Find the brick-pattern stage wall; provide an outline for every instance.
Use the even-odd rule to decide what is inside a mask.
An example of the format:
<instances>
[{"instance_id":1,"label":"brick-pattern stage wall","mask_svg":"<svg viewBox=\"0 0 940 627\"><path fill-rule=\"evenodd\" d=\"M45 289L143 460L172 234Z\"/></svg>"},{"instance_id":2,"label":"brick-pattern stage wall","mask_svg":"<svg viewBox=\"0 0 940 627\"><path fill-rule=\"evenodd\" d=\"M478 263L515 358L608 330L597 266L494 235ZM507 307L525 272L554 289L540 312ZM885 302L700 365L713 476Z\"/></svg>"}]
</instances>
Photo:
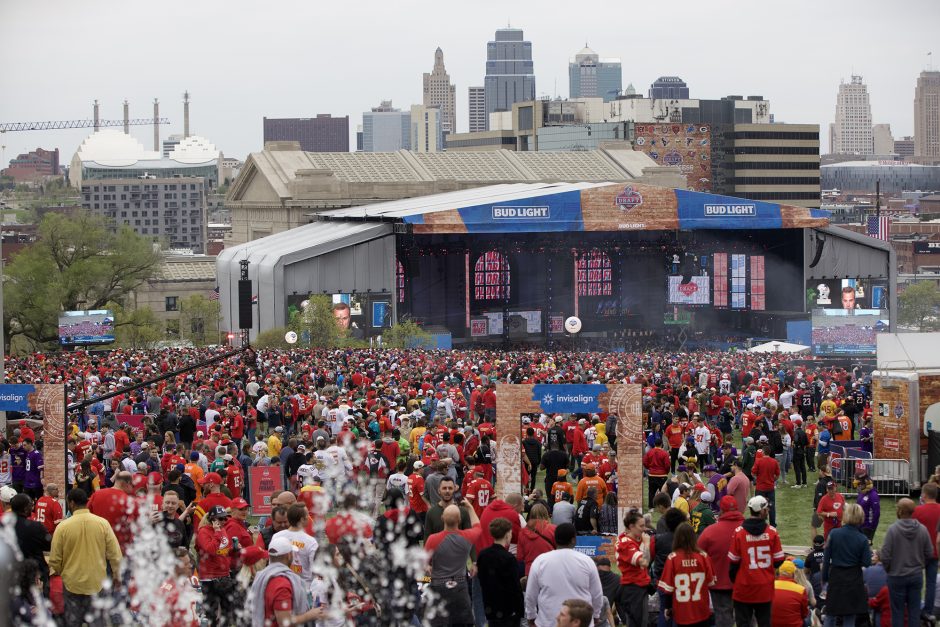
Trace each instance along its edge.
<instances>
[{"instance_id":1,"label":"brick-pattern stage wall","mask_svg":"<svg viewBox=\"0 0 940 627\"><path fill-rule=\"evenodd\" d=\"M633 384L620 385L574 386L561 385L541 386L558 394L565 394L567 388L576 388L582 392L587 386L598 390L596 404L590 402L580 413L611 413L618 416L617 431L617 462L619 523L622 527L623 515L628 508L642 508L643 499L642 478L643 432L641 394L641 386ZM542 407L542 399L535 397L534 385L498 384L496 388L497 406L495 454L497 483L495 487L497 498L503 499L509 494L522 492L521 473L522 469L521 426L521 414L542 413L553 415L552 407Z\"/></svg>"}]
</instances>

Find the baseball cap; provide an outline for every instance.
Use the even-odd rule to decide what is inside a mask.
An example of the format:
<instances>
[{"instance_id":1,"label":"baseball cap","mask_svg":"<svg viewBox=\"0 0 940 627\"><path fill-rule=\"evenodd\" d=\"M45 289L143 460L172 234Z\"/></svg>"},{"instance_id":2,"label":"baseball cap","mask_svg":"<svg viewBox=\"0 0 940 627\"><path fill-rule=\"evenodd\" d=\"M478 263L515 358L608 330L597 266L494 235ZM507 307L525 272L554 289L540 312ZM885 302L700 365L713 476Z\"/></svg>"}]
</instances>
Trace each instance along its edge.
<instances>
[{"instance_id":1,"label":"baseball cap","mask_svg":"<svg viewBox=\"0 0 940 627\"><path fill-rule=\"evenodd\" d=\"M822 535L816 535L813 540L813 545L816 546L823 546L825 543L825 537Z\"/></svg>"},{"instance_id":2,"label":"baseball cap","mask_svg":"<svg viewBox=\"0 0 940 627\"><path fill-rule=\"evenodd\" d=\"M276 432L283 432L283 427L279 426L278 426L273 430Z\"/></svg>"},{"instance_id":3,"label":"baseball cap","mask_svg":"<svg viewBox=\"0 0 940 627\"><path fill-rule=\"evenodd\" d=\"M221 518L228 518L229 514L225 508L220 505L216 505L209 510L206 515L207 515L210 521Z\"/></svg>"},{"instance_id":4,"label":"baseball cap","mask_svg":"<svg viewBox=\"0 0 940 627\"><path fill-rule=\"evenodd\" d=\"M415 470L419 470L423 468L424 468L424 463L419 460L414 462L413 467Z\"/></svg>"},{"instance_id":5,"label":"baseball cap","mask_svg":"<svg viewBox=\"0 0 940 627\"><path fill-rule=\"evenodd\" d=\"M147 475L150 485L161 485L163 482L163 477L161 473L157 472L151 472Z\"/></svg>"},{"instance_id":6,"label":"baseball cap","mask_svg":"<svg viewBox=\"0 0 940 627\"><path fill-rule=\"evenodd\" d=\"M297 550L291 541L284 537L279 537L275 538L272 538L268 548L268 553L270 557L278 557L290 554Z\"/></svg>"},{"instance_id":7,"label":"baseball cap","mask_svg":"<svg viewBox=\"0 0 940 627\"><path fill-rule=\"evenodd\" d=\"M800 558L796 558L792 560L793 564L795 565L797 569L803 569L805 566L805 561Z\"/></svg>"},{"instance_id":8,"label":"baseball cap","mask_svg":"<svg viewBox=\"0 0 940 627\"><path fill-rule=\"evenodd\" d=\"M11 486L7 485L0 488L0 501L7 503L11 501L13 497L17 495L17 491Z\"/></svg>"},{"instance_id":9,"label":"baseball cap","mask_svg":"<svg viewBox=\"0 0 940 627\"><path fill-rule=\"evenodd\" d=\"M758 495L751 498L748 502L748 508L753 512L759 512L769 507L769 503L765 497Z\"/></svg>"},{"instance_id":10,"label":"baseball cap","mask_svg":"<svg viewBox=\"0 0 940 627\"><path fill-rule=\"evenodd\" d=\"M267 551L255 545L252 545L248 547L242 548L240 555L241 562L248 566L252 566L259 561L263 559L267 559L269 555Z\"/></svg>"},{"instance_id":11,"label":"baseball cap","mask_svg":"<svg viewBox=\"0 0 940 627\"><path fill-rule=\"evenodd\" d=\"M249 503L242 498L238 497L231 500L231 509L243 509L249 507Z\"/></svg>"},{"instance_id":12,"label":"baseball cap","mask_svg":"<svg viewBox=\"0 0 940 627\"><path fill-rule=\"evenodd\" d=\"M758 440L760 442L767 442L769 441L767 436L763 435L761 435Z\"/></svg>"},{"instance_id":13,"label":"baseball cap","mask_svg":"<svg viewBox=\"0 0 940 627\"><path fill-rule=\"evenodd\" d=\"M701 501L703 502L710 503L714 500L714 496L709 492L707 491L703 491L700 497Z\"/></svg>"},{"instance_id":14,"label":"baseball cap","mask_svg":"<svg viewBox=\"0 0 940 627\"><path fill-rule=\"evenodd\" d=\"M200 482L201 485L212 484L222 486L222 481L221 476L217 473L213 472L208 472Z\"/></svg>"},{"instance_id":15,"label":"baseball cap","mask_svg":"<svg viewBox=\"0 0 940 627\"><path fill-rule=\"evenodd\" d=\"M716 471L717 473L717 467L713 464L708 464L702 469L705 471Z\"/></svg>"},{"instance_id":16,"label":"baseball cap","mask_svg":"<svg viewBox=\"0 0 940 627\"><path fill-rule=\"evenodd\" d=\"M788 560L783 562L779 568L779 574L782 576L793 577L797 569L795 564L791 561Z\"/></svg>"},{"instance_id":17,"label":"baseball cap","mask_svg":"<svg viewBox=\"0 0 940 627\"><path fill-rule=\"evenodd\" d=\"M232 455L230 454L227 454L223 455L223 460L226 461L232 461L233 459Z\"/></svg>"},{"instance_id":18,"label":"baseball cap","mask_svg":"<svg viewBox=\"0 0 940 627\"><path fill-rule=\"evenodd\" d=\"M700 483L696 483L693 487L693 490L699 492L703 492L705 491L705 487L703 483L699 482Z\"/></svg>"},{"instance_id":19,"label":"baseball cap","mask_svg":"<svg viewBox=\"0 0 940 627\"><path fill-rule=\"evenodd\" d=\"M558 478L559 477L563 477L567 476L568 471L566 470L568 469L559 469L557 473Z\"/></svg>"},{"instance_id":20,"label":"baseball cap","mask_svg":"<svg viewBox=\"0 0 940 627\"><path fill-rule=\"evenodd\" d=\"M836 483L833 481L828 481L826 484L827 489L836 487Z\"/></svg>"},{"instance_id":21,"label":"baseball cap","mask_svg":"<svg viewBox=\"0 0 940 627\"><path fill-rule=\"evenodd\" d=\"M737 509L737 503L734 497L729 495L726 495L721 498L719 502L719 506L721 511L723 512L735 510Z\"/></svg>"}]
</instances>

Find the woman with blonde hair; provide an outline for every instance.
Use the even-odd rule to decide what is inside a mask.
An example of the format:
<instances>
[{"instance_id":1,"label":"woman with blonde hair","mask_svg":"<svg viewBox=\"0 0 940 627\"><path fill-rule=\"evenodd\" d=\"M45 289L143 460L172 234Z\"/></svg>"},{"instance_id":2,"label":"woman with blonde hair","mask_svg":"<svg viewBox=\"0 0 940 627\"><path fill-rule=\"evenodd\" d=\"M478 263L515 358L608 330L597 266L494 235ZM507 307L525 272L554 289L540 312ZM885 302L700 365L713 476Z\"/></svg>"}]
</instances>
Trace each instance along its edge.
<instances>
[{"instance_id":1,"label":"woman with blonde hair","mask_svg":"<svg viewBox=\"0 0 940 627\"><path fill-rule=\"evenodd\" d=\"M865 517L862 507L855 503L846 505L842 519L842 526L834 529L829 533L822 563L822 583L827 586L825 611L827 627L836 625L836 617L841 617L843 627L854 627L856 615L868 613L868 598L863 577L862 569L871 565L871 549L868 539L860 529Z\"/></svg>"},{"instance_id":2,"label":"woman with blonde hair","mask_svg":"<svg viewBox=\"0 0 940 627\"><path fill-rule=\"evenodd\" d=\"M532 564L539 555L546 553L555 549L554 535L555 531L555 526L551 524L551 519L547 508L542 503L534 504L529 513L526 526L520 530L517 547L517 559L525 565L525 575L528 575Z\"/></svg>"}]
</instances>

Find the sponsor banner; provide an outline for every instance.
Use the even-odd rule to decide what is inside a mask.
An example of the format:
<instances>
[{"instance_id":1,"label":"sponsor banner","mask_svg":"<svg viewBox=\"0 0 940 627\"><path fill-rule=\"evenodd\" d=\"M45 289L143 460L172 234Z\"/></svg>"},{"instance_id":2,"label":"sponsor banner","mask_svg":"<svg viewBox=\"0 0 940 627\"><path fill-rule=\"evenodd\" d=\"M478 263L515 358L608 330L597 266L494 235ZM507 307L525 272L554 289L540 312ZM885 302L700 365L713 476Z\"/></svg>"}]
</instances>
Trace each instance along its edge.
<instances>
[{"instance_id":1,"label":"sponsor banner","mask_svg":"<svg viewBox=\"0 0 940 627\"><path fill-rule=\"evenodd\" d=\"M488 335L488 324L489 320L486 318L475 318L471 319L470 330L471 337L484 337Z\"/></svg>"},{"instance_id":2,"label":"sponsor banner","mask_svg":"<svg viewBox=\"0 0 940 627\"><path fill-rule=\"evenodd\" d=\"M601 393L607 392L607 386L591 384L581 385L574 384L570 385L533 385L532 400L538 401L545 413L596 413L601 411L598 398Z\"/></svg>"},{"instance_id":3,"label":"sponsor banner","mask_svg":"<svg viewBox=\"0 0 940 627\"><path fill-rule=\"evenodd\" d=\"M67 479L66 427L65 408L65 386L41 384L36 385L0 384L0 410L30 413L28 425L35 428L36 424L34 420L42 420L41 435L43 442L43 483L59 485L61 495L68 491L60 488L68 487Z\"/></svg>"},{"instance_id":4,"label":"sponsor banner","mask_svg":"<svg viewBox=\"0 0 940 627\"><path fill-rule=\"evenodd\" d=\"M252 466L248 468L249 474L250 500L251 514L255 516L265 516L270 515L272 508L271 500L274 493L284 490L282 470L281 466Z\"/></svg>"},{"instance_id":5,"label":"sponsor banner","mask_svg":"<svg viewBox=\"0 0 940 627\"><path fill-rule=\"evenodd\" d=\"M711 153L711 130L708 124L673 123L661 124L634 124L634 149L646 154L659 165L677 167L686 178L688 189L706 192L712 190Z\"/></svg>"},{"instance_id":6,"label":"sponsor banner","mask_svg":"<svg viewBox=\"0 0 940 627\"><path fill-rule=\"evenodd\" d=\"M629 182L590 187L580 190L540 194L536 191L529 197L405 216L404 221L411 225L415 234L451 233L574 232L582 231L614 232L628 230L716 229L766 229L820 227L829 225L829 212L718 195L699 191L677 190ZM680 154L667 159L686 158Z\"/></svg>"},{"instance_id":7,"label":"sponsor banner","mask_svg":"<svg viewBox=\"0 0 940 627\"><path fill-rule=\"evenodd\" d=\"M36 393L36 386L32 385L9 384L7 385L0 385L0 411L15 411L27 413L30 409L30 401L29 396Z\"/></svg>"},{"instance_id":8,"label":"sponsor banner","mask_svg":"<svg viewBox=\"0 0 940 627\"><path fill-rule=\"evenodd\" d=\"M913 252L916 254L940 254L940 242L932 241L919 241L913 243Z\"/></svg>"},{"instance_id":9,"label":"sponsor banner","mask_svg":"<svg viewBox=\"0 0 940 627\"><path fill-rule=\"evenodd\" d=\"M900 441L896 438L883 438L883 446L885 449L897 451L900 449Z\"/></svg>"},{"instance_id":10,"label":"sponsor banner","mask_svg":"<svg viewBox=\"0 0 940 627\"><path fill-rule=\"evenodd\" d=\"M592 558L597 557L606 557L611 558L611 564L615 563L616 559L616 552L615 545L616 537L611 535L605 536L588 536L578 535L576 541L575 551L582 553Z\"/></svg>"}]
</instances>

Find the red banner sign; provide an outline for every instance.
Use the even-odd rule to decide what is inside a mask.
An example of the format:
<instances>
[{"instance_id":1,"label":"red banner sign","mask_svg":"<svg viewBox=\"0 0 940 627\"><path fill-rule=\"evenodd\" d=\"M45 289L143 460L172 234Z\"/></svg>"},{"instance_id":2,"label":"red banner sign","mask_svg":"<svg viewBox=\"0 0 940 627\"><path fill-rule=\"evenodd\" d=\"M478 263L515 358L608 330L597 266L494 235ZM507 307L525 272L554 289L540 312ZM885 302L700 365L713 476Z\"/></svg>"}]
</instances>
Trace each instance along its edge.
<instances>
[{"instance_id":1,"label":"red banner sign","mask_svg":"<svg viewBox=\"0 0 940 627\"><path fill-rule=\"evenodd\" d=\"M265 516L270 515L272 509L271 500L274 493L284 490L282 470L282 466L250 466L249 471L249 479L251 514L257 516Z\"/></svg>"}]
</instances>

